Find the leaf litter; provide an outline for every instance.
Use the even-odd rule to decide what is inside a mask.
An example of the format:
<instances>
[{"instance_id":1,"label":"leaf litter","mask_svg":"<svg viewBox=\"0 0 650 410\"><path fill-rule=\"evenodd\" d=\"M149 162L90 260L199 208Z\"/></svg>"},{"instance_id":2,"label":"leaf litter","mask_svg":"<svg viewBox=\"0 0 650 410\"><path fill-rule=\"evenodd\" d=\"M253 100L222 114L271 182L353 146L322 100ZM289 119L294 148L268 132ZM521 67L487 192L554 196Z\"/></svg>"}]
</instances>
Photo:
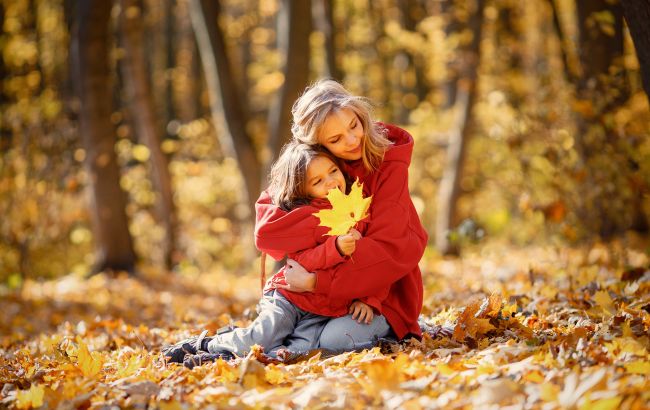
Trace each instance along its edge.
<instances>
[{"instance_id":1,"label":"leaf litter","mask_svg":"<svg viewBox=\"0 0 650 410\"><path fill-rule=\"evenodd\" d=\"M139 278L98 275L86 280L71 276L39 283L28 280L20 291L2 293L3 314L0 323L0 406L11 408L65 408L152 407L164 409L215 408L410 408L644 409L650 401L650 271L647 257L638 258L635 267L591 257L607 251L615 255L614 245L599 245L598 251L569 249L521 249L486 247L455 261L429 256L422 261L425 291L422 319L425 337L330 357L318 353L292 362L269 362L257 347L247 357L208 363L190 370L161 360L160 347L207 329L212 333L224 325L248 325L256 298L255 273L238 276L222 272L187 278L150 270ZM441 325L453 329L449 336L433 331Z\"/></svg>"}]
</instances>

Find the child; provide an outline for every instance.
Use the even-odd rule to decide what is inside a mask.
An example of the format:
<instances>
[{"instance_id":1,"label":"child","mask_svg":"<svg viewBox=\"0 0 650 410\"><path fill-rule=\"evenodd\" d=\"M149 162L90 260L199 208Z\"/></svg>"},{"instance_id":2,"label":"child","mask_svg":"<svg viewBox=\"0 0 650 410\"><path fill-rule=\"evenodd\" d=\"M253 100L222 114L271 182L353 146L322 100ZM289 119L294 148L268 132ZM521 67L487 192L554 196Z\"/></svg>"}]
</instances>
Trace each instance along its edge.
<instances>
[{"instance_id":1,"label":"child","mask_svg":"<svg viewBox=\"0 0 650 410\"><path fill-rule=\"evenodd\" d=\"M318 226L319 222L314 213L331 206L325 197L330 189L346 190L346 180L334 157L327 152L298 142L289 142L283 149L279 158L272 167L269 188L261 196L256 205L256 247L278 260L287 255L310 269L329 269L346 260L354 251L361 234L358 229L351 229L347 235L326 236L327 228ZM281 270L268 281L258 307L259 315L251 325L245 328L227 329L220 330L215 337L205 337L205 332L198 338L189 339L162 350L171 361L184 362L189 367L201 362L232 354L243 355L255 344L262 345L266 353L273 355L282 348L292 351L304 351L317 348L320 331L330 318L350 314L358 321L371 322L374 316L372 305L379 306L378 298L367 297L360 300L339 299L331 300L325 296L306 293L295 293L285 289L284 270ZM360 222L359 229L364 230L366 223ZM211 356L200 352L207 351Z\"/></svg>"}]
</instances>

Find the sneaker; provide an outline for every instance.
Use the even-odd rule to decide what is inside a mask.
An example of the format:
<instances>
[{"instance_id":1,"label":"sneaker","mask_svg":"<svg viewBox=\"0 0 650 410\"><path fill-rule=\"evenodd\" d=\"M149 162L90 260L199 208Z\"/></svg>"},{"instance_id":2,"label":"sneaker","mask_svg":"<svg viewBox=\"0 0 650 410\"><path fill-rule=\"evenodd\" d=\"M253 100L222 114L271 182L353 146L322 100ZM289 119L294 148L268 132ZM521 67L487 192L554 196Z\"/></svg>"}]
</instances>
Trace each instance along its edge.
<instances>
[{"instance_id":1,"label":"sneaker","mask_svg":"<svg viewBox=\"0 0 650 410\"><path fill-rule=\"evenodd\" d=\"M184 357L183 364L186 368L192 369L196 366L200 366L201 365L209 362L213 362L219 359L228 360L235 358L234 354L228 351L225 351L217 353L210 353L203 351L201 351L195 354L189 354Z\"/></svg>"},{"instance_id":2,"label":"sneaker","mask_svg":"<svg viewBox=\"0 0 650 410\"><path fill-rule=\"evenodd\" d=\"M165 346L162 350L163 355L168 359L168 362L183 363L186 355L194 355L205 349L203 344L207 344L212 338L210 337L206 337L208 331L204 330L198 337L192 337L181 341L173 345Z\"/></svg>"}]
</instances>

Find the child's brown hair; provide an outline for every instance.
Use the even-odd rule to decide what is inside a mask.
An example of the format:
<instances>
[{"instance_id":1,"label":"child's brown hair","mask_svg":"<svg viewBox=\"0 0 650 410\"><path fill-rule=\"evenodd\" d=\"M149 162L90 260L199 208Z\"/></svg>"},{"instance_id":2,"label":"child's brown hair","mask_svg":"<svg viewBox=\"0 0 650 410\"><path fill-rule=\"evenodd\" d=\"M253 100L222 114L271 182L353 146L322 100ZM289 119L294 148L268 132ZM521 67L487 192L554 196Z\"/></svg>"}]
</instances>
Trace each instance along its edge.
<instances>
[{"instance_id":1,"label":"child's brown hair","mask_svg":"<svg viewBox=\"0 0 650 410\"><path fill-rule=\"evenodd\" d=\"M312 200L306 192L306 183L307 169L311 161L318 156L324 156L340 167L339 160L326 150L293 140L286 144L282 149L279 157L273 165L269 175L269 184L268 191L272 199L273 203L285 211L289 211L297 206L307 204Z\"/></svg>"}]
</instances>

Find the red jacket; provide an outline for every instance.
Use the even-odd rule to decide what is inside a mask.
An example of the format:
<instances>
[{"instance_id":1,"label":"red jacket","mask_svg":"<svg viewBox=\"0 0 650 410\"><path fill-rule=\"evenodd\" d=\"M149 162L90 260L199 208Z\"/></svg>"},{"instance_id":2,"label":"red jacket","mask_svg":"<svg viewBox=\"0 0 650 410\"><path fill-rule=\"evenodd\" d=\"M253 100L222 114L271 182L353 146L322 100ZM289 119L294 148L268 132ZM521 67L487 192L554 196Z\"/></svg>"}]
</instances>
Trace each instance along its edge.
<instances>
[{"instance_id":1,"label":"red jacket","mask_svg":"<svg viewBox=\"0 0 650 410\"><path fill-rule=\"evenodd\" d=\"M388 295L382 302L381 311L388 321L396 335L400 339L408 335L421 336L421 331L417 321L422 307L423 287L421 275L418 264L424 252L428 237L420 221L411 199L408 187L408 172L414 143L410 133L395 126L384 124L389 139L394 143L385 154L384 159L378 170L368 173L360 160L344 164L344 170L353 180L358 177L363 186L364 196L373 196L367 230L364 236L357 242L353 260L328 269L316 270L316 284L313 294L326 295L333 299L352 299L381 293L382 289L390 288Z\"/></svg>"},{"instance_id":2,"label":"red jacket","mask_svg":"<svg viewBox=\"0 0 650 410\"><path fill-rule=\"evenodd\" d=\"M295 260L311 273L319 269L329 269L349 259L340 255L335 244L336 236L330 236L326 235L328 228L318 226L320 220L313 214L322 209L328 209L332 207L327 200L314 200L308 205L300 206L288 212L282 210L273 204L268 193L264 191L256 203L255 244L259 250L266 253L278 261L286 256ZM315 294L311 292L297 293L281 289L280 292L295 305L306 311L325 316L337 317L346 315L351 302L351 298L334 299L324 294ZM275 288L279 284L286 284L283 268L268 280L263 293ZM359 299L381 312L381 301L376 297L360 297ZM362 234L365 229L365 223L361 222L356 227ZM389 293L384 289L383 294Z\"/></svg>"}]
</instances>

